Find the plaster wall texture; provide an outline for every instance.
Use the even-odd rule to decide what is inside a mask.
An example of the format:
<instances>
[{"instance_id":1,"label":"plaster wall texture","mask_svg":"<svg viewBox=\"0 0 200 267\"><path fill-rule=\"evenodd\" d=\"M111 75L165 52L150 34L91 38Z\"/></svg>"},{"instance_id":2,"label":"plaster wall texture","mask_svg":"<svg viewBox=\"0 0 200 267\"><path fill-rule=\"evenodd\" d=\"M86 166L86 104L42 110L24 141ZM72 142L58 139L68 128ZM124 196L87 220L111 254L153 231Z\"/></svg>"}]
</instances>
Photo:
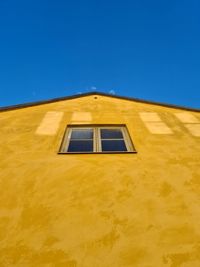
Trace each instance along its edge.
<instances>
[{"instance_id":1,"label":"plaster wall texture","mask_svg":"<svg viewBox=\"0 0 200 267\"><path fill-rule=\"evenodd\" d=\"M0 113L1 137L0 162L0 267L7 267L125 267L200 267L200 166L199 162L200 154L200 146L198 132L200 113L184 111L184 115L174 115L182 111L177 109L100 96L88 96L64 101ZM138 154L107 154L61 155L57 154L67 125L76 123L107 124L126 124ZM140 117L141 112L145 118L157 119L157 123L164 123L171 130L164 133L152 133L144 123L156 123ZM52 125L47 123L48 127L40 133L42 122L44 128L44 118L49 119L53 113ZM192 119L191 125L195 125L195 135L188 127Z\"/></svg>"}]
</instances>

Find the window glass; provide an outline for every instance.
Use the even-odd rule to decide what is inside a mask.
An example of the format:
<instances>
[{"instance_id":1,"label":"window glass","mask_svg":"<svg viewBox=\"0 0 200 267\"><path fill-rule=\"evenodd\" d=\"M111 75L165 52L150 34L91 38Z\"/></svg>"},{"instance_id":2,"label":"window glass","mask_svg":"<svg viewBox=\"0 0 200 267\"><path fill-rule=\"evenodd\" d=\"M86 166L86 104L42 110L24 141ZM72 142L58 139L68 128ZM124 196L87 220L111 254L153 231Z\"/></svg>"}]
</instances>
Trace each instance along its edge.
<instances>
[{"instance_id":1,"label":"window glass","mask_svg":"<svg viewBox=\"0 0 200 267\"><path fill-rule=\"evenodd\" d=\"M101 141L102 151L112 152L113 151L127 151L127 150L124 140L103 140Z\"/></svg>"},{"instance_id":2,"label":"window glass","mask_svg":"<svg viewBox=\"0 0 200 267\"><path fill-rule=\"evenodd\" d=\"M71 138L72 139L93 139L93 129L72 129Z\"/></svg>"},{"instance_id":3,"label":"window glass","mask_svg":"<svg viewBox=\"0 0 200 267\"><path fill-rule=\"evenodd\" d=\"M104 139L123 139L123 137L122 133L120 129L102 129L100 130L101 134L101 138Z\"/></svg>"},{"instance_id":4,"label":"window glass","mask_svg":"<svg viewBox=\"0 0 200 267\"><path fill-rule=\"evenodd\" d=\"M80 140L74 141L76 140L72 140L69 142L68 151L69 152L93 152L93 141L87 140Z\"/></svg>"}]
</instances>

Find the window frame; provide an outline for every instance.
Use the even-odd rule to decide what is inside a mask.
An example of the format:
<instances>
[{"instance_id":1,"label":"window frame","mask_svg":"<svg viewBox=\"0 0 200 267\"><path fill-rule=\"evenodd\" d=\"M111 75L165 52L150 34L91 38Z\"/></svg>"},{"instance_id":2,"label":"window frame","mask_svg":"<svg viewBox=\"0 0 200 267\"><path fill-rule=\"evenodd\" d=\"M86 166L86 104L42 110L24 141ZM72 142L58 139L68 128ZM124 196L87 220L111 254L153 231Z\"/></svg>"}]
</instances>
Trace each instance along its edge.
<instances>
[{"instance_id":1,"label":"window frame","mask_svg":"<svg viewBox=\"0 0 200 267\"><path fill-rule=\"evenodd\" d=\"M124 124L70 124L66 126L66 127L58 153L59 154L89 154L120 154L137 153L137 152L133 143L126 125ZM81 129L79 130L88 129L93 129L93 151L73 152L68 152L67 149L68 149L71 138L72 130L74 129ZM103 140L123 140L125 144L127 151L102 151L101 142ZM101 134L100 130L102 129L117 129L121 130L122 135L124 139L120 138L106 139L101 138Z\"/></svg>"}]
</instances>

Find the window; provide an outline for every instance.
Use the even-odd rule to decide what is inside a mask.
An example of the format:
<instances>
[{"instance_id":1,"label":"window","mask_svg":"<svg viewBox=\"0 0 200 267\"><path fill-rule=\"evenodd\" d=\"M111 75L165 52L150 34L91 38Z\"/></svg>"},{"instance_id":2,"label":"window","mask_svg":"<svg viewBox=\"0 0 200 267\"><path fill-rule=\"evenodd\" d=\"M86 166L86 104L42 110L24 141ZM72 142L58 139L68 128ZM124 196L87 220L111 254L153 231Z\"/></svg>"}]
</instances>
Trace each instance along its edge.
<instances>
[{"instance_id":1,"label":"window","mask_svg":"<svg viewBox=\"0 0 200 267\"><path fill-rule=\"evenodd\" d=\"M131 153L136 153L125 125L107 125L109 126L103 125L71 125L67 127L61 146L59 153L63 154L68 153L128 153L133 152Z\"/></svg>"}]
</instances>

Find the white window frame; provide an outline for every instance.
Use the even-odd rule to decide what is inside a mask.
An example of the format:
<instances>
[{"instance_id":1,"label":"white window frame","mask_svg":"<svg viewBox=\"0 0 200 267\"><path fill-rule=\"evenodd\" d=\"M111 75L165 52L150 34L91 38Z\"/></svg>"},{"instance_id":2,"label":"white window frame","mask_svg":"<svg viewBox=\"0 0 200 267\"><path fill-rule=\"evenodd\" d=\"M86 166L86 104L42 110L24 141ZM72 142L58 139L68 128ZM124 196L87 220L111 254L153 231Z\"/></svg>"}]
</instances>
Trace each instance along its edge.
<instances>
[{"instance_id":1,"label":"white window frame","mask_svg":"<svg viewBox=\"0 0 200 267\"><path fill-rule=\"evenodd\" d=\"M127 128L126 125L110 125L112 124L107 125L103 124L105 125L68 125L65 132L60 148L58 153L61 154L95 154L93 153L100 154L106 154L133 153L137 153L131 139ZM74 129L80 130L87 129L93 129L93 151L89 151L89 152L85 151L81 152L71 152L67 151L68 149L71 138L72 130ZM127 151L102 151L101 142L103 140L110 140L108 141L117 140L123 140L125 144ZM107 129L111 130L114 129L118 129L122 132L123 138L103 139L101 137L100 130L103 129ZM83 140L85 139L81 139L79 140ZM89 140L91 139L86 139Z\"/></svg>"}]
</instances>

